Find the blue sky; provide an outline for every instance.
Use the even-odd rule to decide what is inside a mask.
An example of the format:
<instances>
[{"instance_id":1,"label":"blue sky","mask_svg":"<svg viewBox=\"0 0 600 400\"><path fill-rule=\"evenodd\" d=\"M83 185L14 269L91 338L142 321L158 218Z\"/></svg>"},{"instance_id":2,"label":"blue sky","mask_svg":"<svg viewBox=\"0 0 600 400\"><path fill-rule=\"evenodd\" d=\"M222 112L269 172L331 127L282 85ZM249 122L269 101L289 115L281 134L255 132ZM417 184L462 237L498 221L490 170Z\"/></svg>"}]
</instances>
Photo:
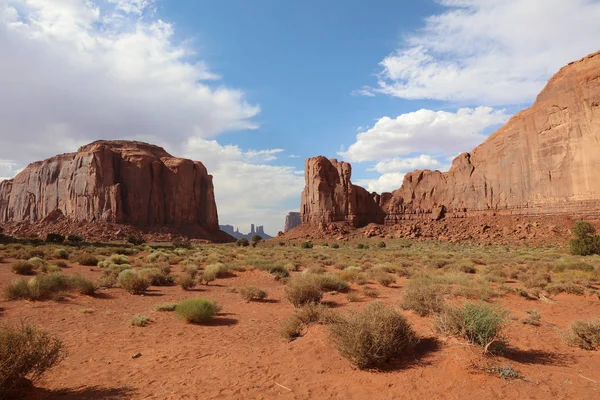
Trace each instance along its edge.
<instances>
[{"instance_id":1,"label":"blue sky","mask_svg":"<svg viewBox=\"0 0 600 400\"><path fill-rule=\"evenodd\" d=\"M305 158L320 155L351 161L354 182L378 192L399 188L405 171L424 168L447 170L453 157L476 146L517 111L529 105L549 77L565 64L598 50L600 0L503 0L375 1L343 0L318 1L236 0L0 0L0 48L5 60L0 66L0 115L5 128L0 134L0 177L10 178L29 162L76 149L80 145L98 139L139 139L162 145L174 155L202 160L214 177L220 221L249 231L249 223L263 224L270 235L282 229L285 213L299 208Z\"/></svg>"}]
</instances>

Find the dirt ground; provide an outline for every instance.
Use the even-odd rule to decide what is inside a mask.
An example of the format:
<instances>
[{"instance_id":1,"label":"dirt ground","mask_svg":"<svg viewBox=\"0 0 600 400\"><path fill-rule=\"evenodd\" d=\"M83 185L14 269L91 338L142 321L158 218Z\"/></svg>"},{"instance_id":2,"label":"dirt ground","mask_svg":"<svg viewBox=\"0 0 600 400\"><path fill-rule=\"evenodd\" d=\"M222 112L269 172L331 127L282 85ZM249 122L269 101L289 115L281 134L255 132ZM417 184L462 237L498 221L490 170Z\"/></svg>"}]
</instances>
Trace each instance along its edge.
<instances>
[{"instance_id":1,"label":"dirt ground","mask_svg":"<svg viewBox=\"0 0 600 400\"><path fill-rule=\"evenodd\" d=\"M483 357L480 348L455 338L446 338L434 332L431 318L422 318L411 312L404 312L422 339L413 353L388 365L384 371L362 371L355 368L336 351L324 326L314 324L296 341L288 342L278 335L280 321L292 315L294 308L284 297L284 286L265 271L244 271L187 292L177 286L154 287L144 296L132 295L119 288L103 289L94 297L75 295L60 302L0 301L0 322L17 323L21 320L30 321L60 337L67 346L68 357L42 377L26 399L345 399L600 399L600 352L569 347L560 339L561 332L575 318L596 318L600 316L600 302L597 297L560 294L550 303L529 300L510 293L496 300L511 311L512 321L508 329L510 349L501 357ZM205 297L219 302L224 308L211 324L203 325L186 324L170 312L153 312L153 306L159 303L175 302L192 297ZM268 291L270 301L247 303L229 289L248 285L258 286ZM350 312L373 300L362 297L359 302L349 303L345 294L326 294L324 300L343 312ZM380 292L379 300L396 305L407 280L401 279L389 288L369 283ZM75 263L64 269L64 273L100 278L101 268L81 266ZM538 327L521 324L525 311L535 308L542 314L542 325ZM10 259L0 264L0 291L17 277L10 271ZM522 379L502 379L494 368L510 365L522 375ZM146 327L131 326L128 321L136 314L151 316L152 322Z\"/></svg>"}]
</instances>

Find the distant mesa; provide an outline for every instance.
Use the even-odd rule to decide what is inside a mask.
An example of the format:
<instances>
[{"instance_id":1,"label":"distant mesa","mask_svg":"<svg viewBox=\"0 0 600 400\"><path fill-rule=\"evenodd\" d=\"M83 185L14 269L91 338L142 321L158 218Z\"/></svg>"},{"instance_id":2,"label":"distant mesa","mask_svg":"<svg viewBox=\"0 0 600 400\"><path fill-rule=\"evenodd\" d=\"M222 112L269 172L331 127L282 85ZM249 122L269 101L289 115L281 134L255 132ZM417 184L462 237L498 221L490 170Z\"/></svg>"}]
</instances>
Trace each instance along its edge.
<instances>
[{"instance_id":1,"label":"distant mesa","mask_svg":"<svg viewBox=\"0 0 600 400\"><path fill-rule=\"evenodd\" d=\"M100 140L79 148L77 152L58 155L46 160L32 163L10 180L0 182L0 220L10 233L41 233L48 229L61 230L68 234L75 230L89 238L97 231L91 224L113 224L123 226L125 230L116 227L112 232L123 232L129 227L145 231L184 235L196 238L218 241L231 241L231 237L220 231L212 179L202 162L173 157L160 147L142 142L117 140L113 141ZM98 235L105 239L108 233L98 231Z\"/></svg>"},{"instance_id":2,"label":"distant mesa","mask_svg":"<svg viewBox=\"0 0 600 400\"><path fill-rule=\"evenodd\" d=\"M237 239L245 238L249 240L251 239L253 235L257 234L263 239L269 239L273 237L264 232L264 226L257 226L255 231L255 225L251 223L251 229L250 233L246 234L240 233L239 228L235 228L231 225L220 225L220 229L227 234L232 236Z\"/></svg>"},{"instance_id":3,"label":"distant mesa","mask_svg":"<svg viewBox=\"0 0 600 400\"><path fill-rule=\"evenodd\" d=\"M369 193L364 188L351 184L351 164L320 156L308 159L305 164L305 186L301 200L301 224L324 229L331 223L343 222L356 228L372 224L383 224L391 226L409 221L429 221L442 219L486 216L549 215L578 216L596 218L600 215L600 86L600 51L566 66L550 79L531 107L519 113L472 151L457 156L448 172L421 170L405 174L402 186L391 193Z\"/></svg>"},{"instance_id":4,"label":"distant mesa","mask_svg":"<svg viewBox=\"0 0 600 400\"><path fill-rule=\"evenodd\" d=\"M289 212L287 216L285 221L284 232L286 232L302 224L301 212Z\"/></svg>"}]
</instances>

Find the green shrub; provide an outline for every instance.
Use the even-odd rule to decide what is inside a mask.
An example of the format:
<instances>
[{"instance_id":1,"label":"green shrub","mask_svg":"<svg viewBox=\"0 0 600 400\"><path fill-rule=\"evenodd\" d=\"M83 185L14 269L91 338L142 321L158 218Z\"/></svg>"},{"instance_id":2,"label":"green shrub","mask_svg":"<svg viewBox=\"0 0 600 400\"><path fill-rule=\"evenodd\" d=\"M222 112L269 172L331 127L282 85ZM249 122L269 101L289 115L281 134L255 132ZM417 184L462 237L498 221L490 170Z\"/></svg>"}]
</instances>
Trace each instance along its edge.
<instances>
[{"instance_id":1,"label":"green shrub","mask_svg":"<svg viewBox=\"0 0 600 400\"><path fill-rule=\"evenodd\" d=\"M570 252L574 255L587 256L595 254L600 254L600 236L594 236L590 237L587 237L571 239L569 242Z\"/></svg>"},{"instance_id":2,"label":"green shrub","mask_svg":"<svg viewBox=\"0 0 600 400\"><path fill-rule=\"evenodd\" d=\"M38 257L32 257L27 261L31 264L33 264L35 269L38 269L44 266L45 265L45 261L42 258Z\"/></svg>"},{"instance_id":3,"label":"green shrub","mask_svg":"<svg viewBox=\"0 0 600 400\"><path fill-rule=\"evenodd\" d=\"M74 234L69 234L67 237L67 241L74 244L79 244L83 242L84 240L84 238L82 236Z\"/></svg>"},{"instance_id":4,"label":"green shrub","mask_svg":"<svg viewBox=\"0 0 600 400\"><path fill-rule=\"evenodd\" d=\"M30 325L23 324L16 326L5 326L0 328L0 353L2 357L0 363L0 395L7 394L25 378L35 381L41 377L45 372L60 362L66 356L65 347L62 341L46 332Z\"/></svg>"},{"instance_id":5,"label":"green shrub","mask_svg":"<svg viewBox=\"0 0 600 400\"><path fill-rule=\"evenodd\" d=\"M236 244L240 247L246 247L250 244L247 238L241 238L237 240Z\"/></svg>"},{"instance_id":6,"label":"green shrub","mask_svg":"<svg viewBox=\"0 0 600 400\"><path fill-rule=\"evenodd\" d=\"M339 249L339 247L340 247L338 243L333 243L331 246L331 248L335 249Z\"/></svg>"},{"instance_id":7,"label":"green shrub","mask_svg":"<svg viewBox=\"0 0 600 400\"><path fill-rule=\"evenodd\" d=\"M322 291L337 291L339 292L347 290L349 288L348 284L341 279L338 275L334 274L324 274L320 275L313 275L312 277L317 283L319 287Z\"/></svg>"},{"instance_id":8,"label":"green shrub","mask_svg":"<svg viewBox=\"0 0 600 400\"><path fill-rule=\"evenodd\" d=\"M364 249L365 247L365 245L361 243L357 244L356 248L359 249Z\"/></svg>"},{"instance_id":9,"label":"green shrub","mask_svg":"<svg viewBox=\"0 0 600 400\"><path fill-rule=\"evenodd\" d=\"M193 245L191 241L183 239L184 238L178 237L173 240L173 247L177 249L192 249Z\"/></svg>"},{"instance_id":10,"label":"green shrub","mask_svg":"<svg viewBox=\"0 0 600 400\"><path fill-rule=\"evenodd\" d=\"M185 274L179 276L178 281L179 286L184 290L189 290L196 286L196 282L193 276L189 274L185 273Z\"/></svg>"},{"instance_id":11,"label":"green shrub","mask_svg":"<svg viewBox=\"0 0 600 400\"><path fill-rule=\"evenodd\" d=\"M162 251L156 251L147 256L148 261L153 262L153 263L159 261L169 262L170 258L169 254L166 253Z\"/></svg>"},{"instance_id":12,"label":"green shrub","mask_svg":"<svg viewBox=\"0 0 600 400\"><path fill-rule=\"evenodd\" d=\"M580 239L595 236L596 232L595 228L588 222L582 221L576 221L572 229L572 232L575 237Z\"/></svg>"},{"instance_id":13,"label":"green shrub","mask_svg":"<svg viewBox=\"0 0 600 400\"><path fill-rule=\"evenodd\" d=\"M58 273L43 275L39 275L28 280L20 279L14 282L7 287L5 291L6 299L11 300L25 299L34 300L44 300L59 297L64 292L72 289L70 278Z\"/></svg>"},{"instance_id":14,"label":"green shrub","mask_svg":"<svg viewBox=\"0 0 600 400\"><path fill-rule=\"evenodd\" d=\"M136 272L131 269L127 269L119 273L117 280L120 286L128 292L132 294L143 294L147 290L150 285L149 281L139 276Z\"/></svg>"},{"instance_id":15,"label":"green shrub","mask_svg":"<svg viewBox=\"0 0 600 400\"><path fill-rule=\"evenodd\" d=\"M85 266L97 266L99 261L97 257L93 255L89 254L82 254L78 259L79 264Z\"/></svg>"},{"instance_id":16,"label":"green shrub","mask_svg":"<svg viewBox=\"0 0 600 400\"><path fill-rule=\"evenodd\" d=\"M600 319L596 319L594 320L579 320L572 322L566 336L566 340L569 345L579 347L586 350L594 350L600 347Z\"/></svg>"},{"instance_id":17,"label":"green shrub","mask_svg":"<svg viewBox=\"0 0 600 400\"><path fill-rule=\"evenodd\" d=\"M67 250L62 248L60 249L56 249L54 252L54 256L59 259L67 259L69 258L69 254Z\"/></svg>"},{"instance_id":18,"label":"green shrub","mask_svg":"<svg viewBox=\"0 0 600 400\"><path fill-rule=\"evenodd\" d=\"M203 298L199 298L195 299L190 299L184 300L177 305L175 309L175 315L189 323L200 323L208 321L213 318L220 309L216 302L212 302Z\"/></svg>"},{"instance_id":19,"label":"green shrub","mask_svg":"<svg viewBox=\"0 0 600 400\"><path fill-rule=\"evenodd\" d=\"M380 302L375 302L366 306L362 311L354 313L346 318L340 318L329 326L332 338L341 355L349 360L360 369L377 367L406 352L417 342L417 337L406 318L393 308Z\"/></svg>"},{"instance_id":20,"label":"green shrub","mask_svg":"<svg viewBox=\"0 0 600 400\"><path fill-rule=\"evenodd\" d=\"M301 248L306 249L312 249L313 247L313 243L310 241L306 241L308 242L304 242L301 244Z\"/></svg>"},{"instance_id":21,"label":"green shrub","mask_svg":"<svg viewBox=\"0 0 600 400\"><path fill-rule=\"evenodd\" d=\"M130 234L127 238L127 243L133 244L135 246L139 246L145 243L145 239L140 235Z\"/></svg>"},{"instance_id":22,"label":"green shrub","mask_svg":"<svg viewBox=\"0 0 600 400\"><path fill-rule=\"evenodd\" d=\"M296 307L300 307L303 305L310 303L316 303L320 302L323 296L320 285L311 275L296 275L289 281L285 288L286 298Z\"/></svg>"},{"instance_id":23,"label":"green shrub","mask_svg":"<svg viewBox=\"0 0 600 400\"><path fill-rule=\"evenodd\" d=\"M67 279L70 288L78 293L91 296L94 295L98 287L96 283L82 276L78 275L75 275Z\"/></svg>"},{"instance_id":24,"label":"green shrub","mask_svg":"<svg viewBox=\"0 0 600 400\"><path fill-rule=\"evenodd\" d=\"M504 344L505 339L503 335L503 331L508 319L508 311L496 306L492 306L484 303L478 304L468 302L459 307L448 305L444 309L435 319L435 325L437 330L444 333L458 335L463 337L473 343L478 344L484 347L484 352L489 352L491 344Z\"/></svg>"},{"instance_id":25,"label":"green shrub","mask_svg":"<svg viewBox=\"0 0 600 400\"><path fill-rule=\"evenodd\" d=\"M255 287L252 286L248 287L244 287L239 290L240 295L244 300L248 302L253 301L261 301L267 298L268 295L266 291Z\"/></svg>"},{"instance_id":26,"label":"green shrub","mask_svg":"<svg viewBox=\"0 0 600 400\"><path fill-rule=\"evenodd\" d=\"M45 240L48 243L57 243L59 244L64 242L65 238L63 235L56 233L48 233Z\"/></svg>"},{"instance_id":27,"label":"green shrub","mask_svg":"<svg viewBox=\"0 0 600 400\"><path fill-rule=\"evenodd\" d=\"M262 237L260 235L256 234L254 234L251 238L251 242L257 243L261 241L262 241Z\"/></svg>"},{"instance_id":28,"label":"green shrub","mask_svg":"<svg viewBox=\"0 0 600 400\"><path fill-rule=\"evenodd\" d=\"M27 261L18 261L12 265L12 271L17 274L22 275L32 275L35 267L33 264Z\"/></svg>"},{"instance_id":29,"label":"green shrub","mask_svg":"<svg viewBox=\"0 0 600 400\"><path fill-rule=\"evenodd\" d=\"M152 286L167 286L171 285L175 282L175 278L173 275L166 273L162 270L158 268L142 268L138 273L140 277L149 281Z\"/></svg>"},{"instance_id":30,"label":"green shrub","mask_svg":"<svg viewBox=\"0 0 600 400\"><path fill-rule=\"evenodd\" d=\"M379 243L378 241L377 247L380 248L386 248L386 243L384 241L380 241Z\"/></svg>"}]
</instances>

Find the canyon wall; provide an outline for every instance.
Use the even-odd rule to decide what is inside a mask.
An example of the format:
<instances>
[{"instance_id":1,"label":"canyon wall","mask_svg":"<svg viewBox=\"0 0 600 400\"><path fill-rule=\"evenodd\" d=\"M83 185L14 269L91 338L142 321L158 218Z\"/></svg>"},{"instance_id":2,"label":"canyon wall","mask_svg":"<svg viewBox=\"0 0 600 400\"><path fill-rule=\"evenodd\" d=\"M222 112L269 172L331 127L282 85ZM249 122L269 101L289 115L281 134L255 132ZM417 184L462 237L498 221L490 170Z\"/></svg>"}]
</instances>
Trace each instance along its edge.
<instances>
[{"instance_id":1,"label":"canyon wall","mask_svg":"<svg viewBox=\"0 0 600 400\"><path fill-rule=\"evenodd\" d=\"M600 214L600 106L600 51L563 68L550 80L530 108L519 113L470 153L463 153L454 159L451 169L447 172L424 170L407 173L400 188L391 193L370 194L350 182L350 164L319 157L308 159L306 163L306 185L302 197L302 223L318 226L331 222L346 221L357 227L370 223L394 224L402 220L424 218L439 219L445 215L466 216L484 213L492 215L521 214Z\"/></svg>"}]
</instances>

